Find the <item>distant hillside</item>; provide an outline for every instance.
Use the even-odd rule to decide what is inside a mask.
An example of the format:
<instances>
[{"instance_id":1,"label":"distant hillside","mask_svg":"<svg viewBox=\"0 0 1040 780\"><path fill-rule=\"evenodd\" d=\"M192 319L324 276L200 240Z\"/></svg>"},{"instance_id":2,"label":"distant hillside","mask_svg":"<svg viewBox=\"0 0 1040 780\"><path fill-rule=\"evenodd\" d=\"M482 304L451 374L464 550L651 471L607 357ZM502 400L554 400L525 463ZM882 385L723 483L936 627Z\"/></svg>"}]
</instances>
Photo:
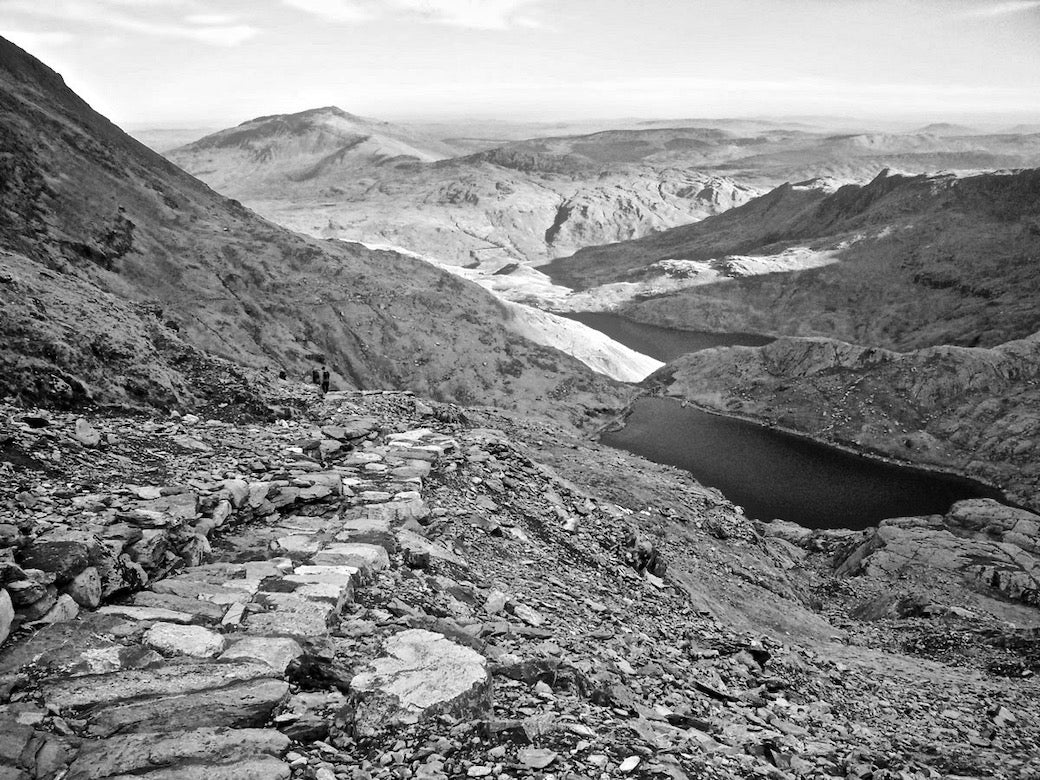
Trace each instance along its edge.
<instances>
[{"instance_id":1,"label":"distant hillside","mask_svg":"<svg viewBox=\"0 0 1040 780\"><path fill-rule=\"evenodd\" d=\"M244 197L248 194L261 194L280 185L313 181L333 183L357 170L387 164L430 162L452 156L456 150L438 140L389 123L363 118L334 107L323 107L302 112L259 117L210 135L167 153L170 159L184 169L207 180L218 191Z\"/></svg>"},{"instance_id":2,"label":"distant hillside","mask_svg":"<svg viewBox=\"0 0 1040 780\"><path fill-rule=\"evenodd\" d=\"M991 346L1040 331L1040 308L1034 304L1040 291L1040 169L965 177L879 175L867 186L848 185L829 195L825 189L785 185L742 207L698 223L629 242L590 248L554 262L548 269L555 281L580 288L641 279L660 271L662 260L690 261L686 289L629 305L624 313L647 322L694 329L830 336L857 343L904 349L940 344ZM738 268L720 280L718 273L700 284L696 272L702 268L728 268L798 252L828 255L828 262L809 270L742 277Z\"/></svg>"},{"instance_id":3,"label":"distant hillside","mask_svg":"<svg viewBox=\"0 0 1040 780\"><path fill-rule=\"evenodd\" d=\"M481 289L413 258L299 236L263 220L235 201L228 201L119 130L71 92L57 74L10 43L0 40L0 249L0 392L36 401L95 401L160 405L190 404L205 392L191 367L211 354L273 375L280 367L301 378L321 356L329 361L336 386L407 388L442 399L544 410L563 400L580 417L582 407L596 407L617 397L616 387L560 352L533 344L512 330L512 314Z\"/></svg>"},{"instance_id":4,"label":"distant hillside","mask_svg":"<svg viewBox=\"0 0 1040 780\"><path fill-rule=\"evenodd\" d=\"M941 133L835 133L820 128L852 125L832 119L821 124L748 120L693 120L629 123L629 127L575 135L570 125L549 136L545 127L536 128L539 137L511 141L489 148L483 136L465 136L449 147L431 140L432 133L356 118L329 107L294 115L259 118L168 153L171 159L224 194L239 199L273 221L310 235L405 247L448 263L494 272L507 263L541 264L593 245L635 239L722 213L785 182L829 177L838 184L865 183L884 167L915 173L946 170L967 171L1040 165L1040 135L951 135L955 128L943 126ZM493 125L473 129L494 132Z\"/></svg>"}]
</instances>

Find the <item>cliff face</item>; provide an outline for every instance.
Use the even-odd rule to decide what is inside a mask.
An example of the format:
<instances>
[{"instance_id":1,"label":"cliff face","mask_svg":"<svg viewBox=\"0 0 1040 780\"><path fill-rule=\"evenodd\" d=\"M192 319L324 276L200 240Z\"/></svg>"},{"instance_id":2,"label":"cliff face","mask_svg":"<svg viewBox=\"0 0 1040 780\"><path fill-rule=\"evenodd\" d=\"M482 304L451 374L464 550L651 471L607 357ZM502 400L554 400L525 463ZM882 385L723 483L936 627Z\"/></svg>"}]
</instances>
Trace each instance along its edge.
<instances>
[{"instance_id":1,"label":"cliff face","mask_svg":"<svg viewBox=\"0 0 1040 780\"><path fill-rule=\"evenodd\" d=\"M804 433L823 441L840 444L919 464L960 472L1002 487L1013 501L1037 508L1040 504L1040 335L988 349L941 346L904 353L852 345L828 339L783 338L765 346L709 350L684 356L646 380L657 391L718 410L742 415Z\"/></svg>"},{"instance_id":2,"label":"cliff face","mask_svg":"<svg viewBox=\"0 0 1040 780\"><path fill-rule=\"evenodd\" d=\"M331 366L337 387L405 387L439 398L548 408L564 398L578 409L612 403L616 387L560 352L534 345L511 330L513 317L486 292L411 257L299 236L261 219L235 201L227 200L129 137L91 109L62 83L61 77L14 46L0 40L0 169L0 251L4 258L0 284L0 392L36 399L93 400L166 405L192 402L197 386L186 367L205 352L272 375L281 367L301 377L321 358Z\"/></svg>"}]
</instances>

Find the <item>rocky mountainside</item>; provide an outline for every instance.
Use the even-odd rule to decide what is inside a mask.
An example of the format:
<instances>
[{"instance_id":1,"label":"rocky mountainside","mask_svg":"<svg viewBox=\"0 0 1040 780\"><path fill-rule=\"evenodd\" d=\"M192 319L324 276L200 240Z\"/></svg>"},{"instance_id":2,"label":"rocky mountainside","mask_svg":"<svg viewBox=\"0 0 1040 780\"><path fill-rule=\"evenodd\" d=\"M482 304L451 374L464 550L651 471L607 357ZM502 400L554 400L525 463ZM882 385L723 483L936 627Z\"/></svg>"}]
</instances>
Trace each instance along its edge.
<instances>
[{"instance_id":1,"label":"rocky mountainside","mask_svg":"<svg viewBox=\"0 0 1040 780\"><path fill-rule=\"evenodd\" d=\"M587 249L553 263L547 270L556 282L581 288L620 282L640 282L655 276L679 277L684 289L629 305L623 312L634 319L678 328L825 336L900 350L940 344L992 346L1040 331L1036 263L1040 253L1040 169L971 176L902 176L883 172L866 186L848 185L830 194L825 186L786 185L731 212L631 242ZM820 267L770 274L785 257Z\"/></svg>"},{"instance_id":2,"label":"rocky mountainside","mask_svg":"<svg viewBox=\"0 0 1040 780\"><path fill-rule=\"evenodd\" d=\"M1040 135L1021 134L952 136L936 133L839 135L754 122L704 122L705 126L648 127L514 141L464 156L429 164L420 153L407 158L347 154L346 158L369 165L343 167L338 151L328 148L329 160L306 151L313 142L313 118L333 108L273 119L279 139L277 156L268 156L269 144L249 142L244 148L235 141L243 132L236 127L167 154L172 160L225 194L239 199L276 222L313 235L406 247L451 264L485 267L491 272L510 262L541 263L589 246L638 238L723 212L785 182L824 177L842 183L867 181L884 167L915 171L991 169L1040 165ZM243 126L248 134L267 125L256 120ZM213 144L232 143L230 148L214 149Z\"/></svg>"},{"instance_id":3,"label":"rocky mountainside","mask_svg":"<svg viewBox=\"0 0 1040 780\"><path fill-rule=\"evenodd\" d=\"M40 780L130 777L280 780L353 778L576 777L923 780L940 777L1031 778L1040 772L1036 631L1018 629L1036 611L976 579L977 594L959 585L957 550L949 546L943 576L908 580L897 563L908 523L865 538L861 532L820 533L747 521L727 500L673 470L590 444L530 418L431 404L406 393L332 393L325 397L290 381L281 390L302 404L297 420L244 426L190 416L82 416L4 405L1 498L6 511L0 535L0 737L3 777ZM1005 540L1038 540L1038 515L1009 516L972 504L951 511L950 527L1005 523Z\"/></svg>"},{"instance_id":4,"label":"rocky mountainside","mask_svg":"<svg viewBox=\"0 0 1040 780\"><path fill-rule=\"evenodd\" d=\"M333 384L342 387L407 387L439 398L546 408L565 398L577 410L613 403L617 388L560 352L533 344L511 329L514 315L481 289L411 257L295 235L219 195L121 132L70 91L57 74L5 40L0 42L0 309L0 393L66 404L88 400L173 407L207 400L215 366L238 382L238 389L213 397L217 403L257 396L249 389L283 369L299 378L321 359L333 369Z\"/></svg>"},{"instance_id":5,"label":"rocky mountainside","mask_svg":"<svg viewBox=\"0 0 1040 780\"><path fill-rule=\"evenodd\" d=\"M676 165L690 154L682 144L669 151L669 144L705 134L697 130L642 131L633 134L657 138L647 153L626 155L611 151L626 145L604 133L572 139L512 143L489 151L433 162L431 154L391 157L366 154L362 145L342 153L335 145L349 141L343 137L313 153L314 139L326 137L320 119L339 109L319 110L247 123L167 153L171 160L227 196L234 197L276 222L311 235L399 246L431 256L448 264L488 266L491 272L512 261L539 263L590 244L631 238L717 213L743 202L759 192L718 176ZM257 131L264 131L261 141L251 139ZM577 157L571 147L585 151Z\"/></svg>"},{"instance_id":6,"label":"rocky mountainside","mask_svg":"<svg viewBox=\"0 0 1040 780\"><path fill-rule=\"evenodd\" d=\"M658 371L646 383L657 391L712 409L750 418L808 435L815 439L926 466L968 475L1002 488L1011 500L1040 510L1040 338L1039 334L991 348L940 346L902 353L825 339L782 338L762 347L736 347L688 354Z\"/></svg>"}]
</instances>

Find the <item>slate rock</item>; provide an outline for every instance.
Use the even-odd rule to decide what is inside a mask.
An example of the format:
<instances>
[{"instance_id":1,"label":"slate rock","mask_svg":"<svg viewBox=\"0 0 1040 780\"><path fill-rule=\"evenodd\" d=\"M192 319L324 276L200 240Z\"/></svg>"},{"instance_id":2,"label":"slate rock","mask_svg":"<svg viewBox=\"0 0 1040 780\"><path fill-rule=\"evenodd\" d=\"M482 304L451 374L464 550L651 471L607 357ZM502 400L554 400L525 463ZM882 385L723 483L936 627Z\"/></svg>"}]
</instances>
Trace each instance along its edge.
<instances>
[{"instance_id":1,"label":"slate rock","mask_svg":"<svg viewBox=\"0 0 1040 780\"><path fill-rule=\"evenodd\" d=\"M108 736L118 733L173 732L202 727L243 727L263 725L288 695L289 687L283 680L259 679L239 682L219 688L105 705L85 713L87 736Z\"/></svg>"},{"instance_id":2,"label":"slate rock","mask_svg":"<svg viewBox=\"0 0 1040 780\"><path fill-rule=\"evenodd\" d=\"M276 730L251 728L236 729L216 728L201 728L173 734L121 734L102 740L85 742L80 752L70 766L66 780L90 780L127 775L153 778L158 770L178 771L177 777L191 777L192 764L208 771L203 777L227 777L231 768L247 760L267 762L280 756L288 749L289 740ZM285 770L281 773L247 775L251 777L289 777L288 767L277 761Z\"/></svg>"},{"instance_id":3,"label":"slate rock","mask_svg":"<svg viewBox=\"0 0 1040 780\"><path fill-rule=\"evenodd\" d=\"M76 541L47 541L37 540L21 550L17 556L18 563L24 568L38 569L55 575L55 582L60 585L68 582L87 567L89 560L88 548L86 544Z\"/></svg>"}]
</instances>

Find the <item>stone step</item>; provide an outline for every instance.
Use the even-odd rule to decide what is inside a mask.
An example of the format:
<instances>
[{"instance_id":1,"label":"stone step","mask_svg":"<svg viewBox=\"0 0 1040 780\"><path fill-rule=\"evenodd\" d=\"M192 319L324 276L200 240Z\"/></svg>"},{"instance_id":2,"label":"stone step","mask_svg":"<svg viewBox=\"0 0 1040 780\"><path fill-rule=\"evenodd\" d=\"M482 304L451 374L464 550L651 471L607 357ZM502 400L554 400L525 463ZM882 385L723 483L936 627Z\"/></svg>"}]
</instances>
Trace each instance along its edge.
<instances>
[{"instance_id":1,"label":"stone step","mask_svg":"<svg viewBox=\"0 0 1040 780\"><path fill-rule=\"evenodd\" d=\"M134 698L166 695L211 689L236 683L271 677L271 670L268 665L252 661L220 662L189 661L182 663L169 663L144 669L127 669L108 673L84 675L68 679L56 679L45 681L40 685L44 701L62 711L81 709Z\"/></svg>"},{"instance_id":2,"label":"stone step","mask_svg":"<svg viewBox=\"0 0 1040 780\"><path fill-rule=\"evenodd\" d=\"M156 779L160 777L253 778L289 777L288 767L278 759L288 748L290 740L274 729L248 729L200 728L173 734L151 733L117 735L107 739L85 742L69 769L66 780L98 780L129 775ZM251 774L244 774L248 764Z\"/></svg>"},{"instance_id":3,"label":"stone step","mask_svg":"<svg viewBox=\"0 0 1040 780\"><path fill-rule=\"evenodd\" d=\"M105 705L85 712L86 734L92 736L109 736L120 733L173 732L199 727L243 727L264 725L271 716L273 711L285 701L289 692L289 683L279 679L264 678L239 682L220 688Z\"/></svg>"}]
</instances>

